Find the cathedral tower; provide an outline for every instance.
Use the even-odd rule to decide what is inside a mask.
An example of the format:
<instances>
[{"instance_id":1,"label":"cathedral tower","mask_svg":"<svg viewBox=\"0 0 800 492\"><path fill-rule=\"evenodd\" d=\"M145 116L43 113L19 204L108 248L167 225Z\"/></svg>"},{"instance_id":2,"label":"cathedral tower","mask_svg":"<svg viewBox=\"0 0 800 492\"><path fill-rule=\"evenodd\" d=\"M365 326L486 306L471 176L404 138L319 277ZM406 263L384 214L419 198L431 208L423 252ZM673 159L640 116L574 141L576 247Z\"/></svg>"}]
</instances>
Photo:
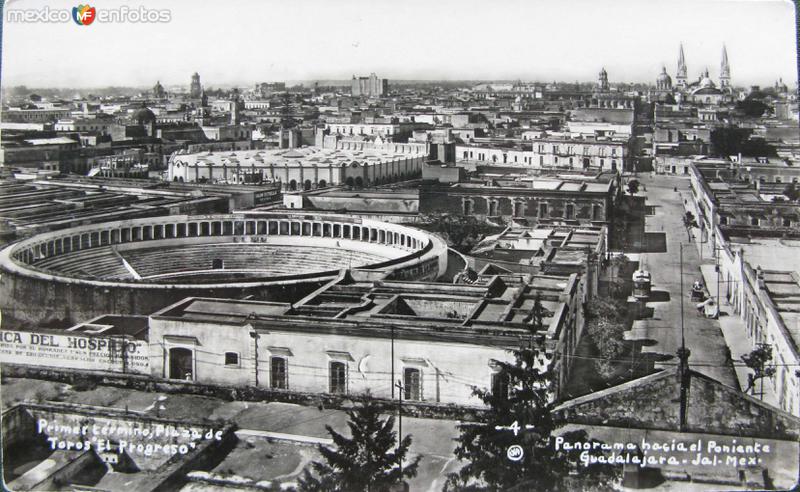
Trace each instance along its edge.
<instances>
[{"instance_id":1,"label":"cathedral tower","mask_svg":"<svg viewBox=\"0 0 800 492\"><path fill-rule=\"evenodd\" d=\"M720 88L725 89L730 87L730 70L727 53L725 45L723 45L721 66L720 71Z\"/></svg>"},{"instance_id":2,"label":"cathedral tower","mask_svg":"<svg viewBox=\"0 0 800 492\"><path fill-rule=\"evenodd\" d=\"M686 87L687 85L687 70L682 42L680 46L677 68L676 80L677 86Z\"/></svg>"}]
</instances>

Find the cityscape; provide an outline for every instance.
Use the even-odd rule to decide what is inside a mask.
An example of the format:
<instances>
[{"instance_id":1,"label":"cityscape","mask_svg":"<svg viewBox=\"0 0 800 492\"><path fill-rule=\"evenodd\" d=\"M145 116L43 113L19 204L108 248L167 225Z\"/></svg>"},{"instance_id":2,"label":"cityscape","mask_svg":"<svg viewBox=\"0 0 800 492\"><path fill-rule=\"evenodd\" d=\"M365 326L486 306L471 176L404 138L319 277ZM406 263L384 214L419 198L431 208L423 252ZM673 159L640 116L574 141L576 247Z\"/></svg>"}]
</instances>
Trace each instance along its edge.
<instances>
[{"instance_id":1,"label":"cityscape","mask_svg":"<svg viewBox=\"0 0 800 492\"><path fill-rule=\"evenodd\" d=\"M3 481L9 491L329 491L792 490L800 477L800 118L794 44L785 47L795 63L759 84L736 61L757 58L731 31L730 38L662 39L664 61L643 81L610 53L581 75L498 78L424 75L377 59L348 75L308 66L315 78L267 77L242 83L221 77L211 61L181 73L149 68L145 87L138 83L145 65L131 69L131 83L82 84L71 74L49 77L19 68L20 48L3 70L0 125L0 380ZM82 5L64 18L74 32L88 33L113 17L99 6ZM175 9L152 11L165 30L185 12ZM19 10L5 16L6 26L27 19ZM14 30L3 42L14 50Z\"/></svg>"}]
</instances>

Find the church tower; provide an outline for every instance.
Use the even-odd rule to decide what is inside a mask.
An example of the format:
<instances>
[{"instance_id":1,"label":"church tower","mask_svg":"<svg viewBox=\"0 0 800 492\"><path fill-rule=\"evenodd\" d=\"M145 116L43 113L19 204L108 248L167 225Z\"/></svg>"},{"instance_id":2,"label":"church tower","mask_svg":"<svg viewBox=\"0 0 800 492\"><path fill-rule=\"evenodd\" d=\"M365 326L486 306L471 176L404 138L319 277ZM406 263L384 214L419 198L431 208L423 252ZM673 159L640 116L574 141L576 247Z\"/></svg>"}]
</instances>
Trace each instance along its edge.
<instances>
[{"instance_id":1,"label":"church tower","mask_svg":"<svg viewBox=\"0 0 800 492\"><path fill-rule=\"evenodd\" d=\"M720 88L726 89L730 88L730 70L726 48L723 43L722 58L720 72Z\"/></svg>"},{"instance_id":2,"label":"church tower","mask_svg":"<svg viewBox=\"0 0 800 492\"><path fill-rule=\"evenodd\" d=\"M231 102L230 125L238 125L241 123L240 118L241 103L238 89L234 89L233 93L231 97Z\"/></svg>"},{"instance_id":3,"label":"church tower","mask_svg":"<svg viewBox=\"0 0 800 492\"><path fill-rule=\"evenodd\" d=\"M676 82L678 86L685 87L687 86L687 70L684 53L683 47L681 42L677 66Z\"/></svg>"},{"instance_id":4,"label":"church tower","mask_svg":"<svg viewBox=\"0 0 800 492\"><path fill-rule=\"evenodd\" d=\"M607 92L609 89L608 77L605 68L602 68L598 75L597 88L598 92Z\"/></svg>"},{"instance_id":5,"label":"church tower","mask_svg":"<svg viewBox=\"0 0 800 492\"><path fill-rule=\"evenodd\" d=\"M190 88L190 98L194 99L198 99L200 96L201 89L200 76L196 71L191 77Z\"/></svg>"}]
</instances>

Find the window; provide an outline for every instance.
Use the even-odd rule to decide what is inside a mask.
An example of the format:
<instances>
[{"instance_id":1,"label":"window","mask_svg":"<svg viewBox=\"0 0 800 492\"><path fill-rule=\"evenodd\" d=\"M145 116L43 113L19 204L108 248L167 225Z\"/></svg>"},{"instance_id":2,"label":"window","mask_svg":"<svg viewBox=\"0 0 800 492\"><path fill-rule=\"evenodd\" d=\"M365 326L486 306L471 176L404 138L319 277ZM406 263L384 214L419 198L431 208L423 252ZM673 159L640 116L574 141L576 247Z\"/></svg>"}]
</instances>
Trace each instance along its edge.
<instances>
[{"instance_id":1,"label":"window","mask_svg":"<svg viewBox=\"0 0 800 492\"><path fill-rule=\"evenodd\" d=\"M332 361L329 366L330 380L330 393L339 394L345 394L347 391L346 382L347 384L347 367L344 362L336 361Z\"/></svg>"},{"instance_id":2,"label":"window","mask_svg":"<svg viewBox=\"0 0 800 492\"><path fill-rule=\"evenodd\" d=\"M276 389L288 389L288 382L287 359L280 357L271 357L270 362L270 387Z\"/></svg>"},{"instance_id":3,"label":"window","mask_svg":"<svg viewBox=\"0 0 800 492\"><path fill-rule=\"evenodd\" d=\"M239 354L235 352L226 352L225 355L225 365L228 366L238 366L239 364Z\"/></svg>"},{"instance_id":4,"label":"window","mask_svg":"<svg viewBox=\"0 0 800 492\"><path fill-rule=\"evenodd\" d=\"M791 227L791 220L788 218L783 218L783 220L782 222L784 227Z\"/></svg>"},{"instance_id":5,"label":"window","mask_svg":"<svg viewBox=\"0 0 800 492\"><path fill-rule=\"evenodd\" d=\"M496 216L497 214L497 202L492 200L493 201L489 201L488 208L488 215L491 216Z\"/></svg>"},{"instance_id":6,"label":"window","mask_svg":"<svg viewBox=\"0 0 800 492\"><path fill-rule=\"evenodd\" d=\"M548 213L548 207L547 203L543 203L539 204L539 216L540 218L544 218Z\"/></svg>"},{"instance_id":7,"label":"window","mask_svg":"<svg viewBox=\"0 0 800 492\"><path fill-rule=\"evenodd\" d=\"M464 215L471 215L472 213L472 201L470 200L465 200L463 204Z\"/></svg>"},{"instance_id":8,"label":"window","mask_svg":"<svg viewBox=\"0 0 800 492\"><path fill-rule=\"evenodd\" d=\"M567 204L566 206L565 217L568 219L573 219L575 214L574 208L574 204Z\"/></svg>"},{"instance_id":9,"label":"window","mask_svg":"<svg viewBox=\"0 0 800 492\"><path fill-rule=\"evenodd\" d=\"M508 376L505 372L499 371L501 372L494 372L491 377L491 391L492 395L497 396L501 396L504 398L508 398L509 388L509 383Z\"/></svg>"},{"instance_id":10,"label":"window","mask_svg":"<svg viewBox=\"0 0 800 492\"><path fill-rule=\"evenodd\" d=\"M523 214L523 203L521 202L514 202L514 208L513 215L516 217L521 217Z\"/></svg>"},{"instance_id":11,"label":"window","mask_svg":"<svg viewBox=\"0 0 800 492\"><path fill-rule=\"evenodd\" d=\"M404 398L407 400L422 400L421 375L421 371L417 368L404 368Z\"/></svg>"},{"instance_id":12,"label":"window","mask_svg":"<svg viewBox=\"0 0 800 492\"><path fill-rule=\"evenodd\" d=\"M727 216L720 216L719 221L721 225L726 225L728 224L728 220Z\"/></svg>"},{"instance_id":13,"label":"window","mask_svg":"<svg viewBox=\"0 0 800 492\"><path fill-rule=\"evenodd\" d=\"M751 217L751 225L754 226L758 226L759 224L759 218L757 217Z\"/></svg>"},{"instance_id":14,"label":"window","mask_svg":"<svg viewBox=\"0 0 800 492\"><path fill-rule=\"evenodd\" d=\"M603 219L601 219L602 211L602 207L596 204L594 204L592 210L592 220L594 221L598 221Z\"/></svg>"}]
</instances>

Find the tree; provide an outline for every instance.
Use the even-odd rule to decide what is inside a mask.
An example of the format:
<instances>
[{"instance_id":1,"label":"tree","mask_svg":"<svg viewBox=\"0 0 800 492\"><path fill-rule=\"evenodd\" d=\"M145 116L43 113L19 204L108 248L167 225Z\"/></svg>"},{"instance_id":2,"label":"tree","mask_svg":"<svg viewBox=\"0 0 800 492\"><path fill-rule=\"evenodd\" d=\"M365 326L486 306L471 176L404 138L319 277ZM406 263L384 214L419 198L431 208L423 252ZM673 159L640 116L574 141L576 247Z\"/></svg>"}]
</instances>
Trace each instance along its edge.
<instances>
[{"instance_id":1,"label":"tree","mask_svg":"<svg viewBox=\"0 0 800 492\"><path fill-rule=\"evenodd\" d=\"M348 424L352 437L347 437L326 426L335 444L334 449L320 444L319 449L326 463L314 461L305 469L299 481L299 490L303 492L364 491L387 491L391 485L416 476L421 455L400 467L410 447L412 440L409 434L396 446L397 440L393 415L381 420L379 406L369 399L346 412L349 417Z\"/></svg>"},{"instance_id":2,"label":"tree","mask_svg":"<svg viewBox=\"0 0 800 492\"><path fill-rule=\"evenodd\" d=\"M628 181L627 186L627 192L631 195L635 195L639 190L640 184L638 180L634 179Z\"/></svg>"},{"instance_id":3,"label":"tree","mask_svg":"<svg viewBox=\"0 0 800 492\"><path fill-rule=\"evenodd\" d=\"M552 387L554 376L543 354L536 348L532 338L513 351L514 363L498 362L498 383L493 385L495 393L483 388L473 388L473 394L482 400L488 408L481 422L461 424L455 452L457 457L466 463L459 471L448 475L445 491L466 490L482 490L493 491L506 490L516 487L520 490L550 491L561 490L613 490L612 485L619 477L619 468L607 465L595 464L580 468L579 459L580 451L567 451L556 449L553 431L564 424L553 412ZM593 443L582 430L562 434L566 440ZM530 328L533 334L541 329L534 314ZM512 454L512 450L520 449L521 453Z\"/></svg>"},{"instance_id":4,"label":"tree","mask_svg":"<svg viewBox=\"0 0 800 492\"><path fill-rule=\"evenodd\" d=\"M749 96L742 101L737 102L736 109L742 112L745 116L755 118L761 117L764 113L769 111L770 107L759 98Z\"/></svg>"},{"instance_id":5,"label":"tree","mask_svg":"<svg viewBox=\"0 0 800 492\"><path fill-rule=\"evenodd\" d=\"M627 327L626 306L622 301L611 298L594 298L586 306L586 327L588 335L598 350L600 358L594 362L599 373L605 377L611 376L614 371L613 360L618 358L625 350L624 333Z\"/></svg>"},{"instance_id":6,"label":"tree","mask_svg":"<svg viewBox=\"0 0 800 492\"><path fill-rule=\"evenodd\" d=\"M421 223L414 224L414 226L441 235L448 245L460 252L465 253L469 251L485 236L502 232L503 228L480 221L472 216L437 214L424 215Z\"/></svg>"},{"instance_id":7,"label":"tree","mask_svg":"<svg viewBox=\"0 0 800 492\"><path fill-rule=\"evenodd\" d=\"M753 129L733 127L719 127L711 131L710 139L712 150L712 155L721 157L725 157L741 153L744 156L757 157L772 156L776 156L777 152L776 148L768 143L762 138L752 137Z\"/></svg>"},{"instance_id":8,"label":"tree","mask_svg":"<svg viewBox=\"0 0 800 492\"><path fill-rule=\"evenodd\" d=\"M772 359L772 349L771 345L762 343L748 354L742 356L741 358L745 365L754 372L748 375L748 387L743 391L747 394L750 390L754 390L757 382L767 377L771 377L775 374L776 368L769 364ZM762 383L760 395L763 398L763 381Z\"/></svg>"}]
</instances>

